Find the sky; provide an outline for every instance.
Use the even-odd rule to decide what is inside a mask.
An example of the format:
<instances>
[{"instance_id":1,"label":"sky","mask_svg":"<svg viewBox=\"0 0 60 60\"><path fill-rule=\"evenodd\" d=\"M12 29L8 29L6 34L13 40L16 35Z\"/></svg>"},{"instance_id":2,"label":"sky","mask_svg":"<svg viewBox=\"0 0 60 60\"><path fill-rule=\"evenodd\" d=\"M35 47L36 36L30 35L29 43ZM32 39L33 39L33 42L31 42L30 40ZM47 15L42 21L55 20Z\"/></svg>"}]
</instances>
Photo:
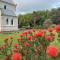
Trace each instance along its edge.
<instances>
[{"instance_id":1,"label":"sky","mask_svg":"<svg viewBox=\"0 0 60 60\"><path fill-rule=\"evenodd\" d=\"M35 11L44 10L54 8L60 7L60 0L16 0L17 5L16 10L17 15L18 14L22 14L29 13Z\"/></svg>"}]
</instances>

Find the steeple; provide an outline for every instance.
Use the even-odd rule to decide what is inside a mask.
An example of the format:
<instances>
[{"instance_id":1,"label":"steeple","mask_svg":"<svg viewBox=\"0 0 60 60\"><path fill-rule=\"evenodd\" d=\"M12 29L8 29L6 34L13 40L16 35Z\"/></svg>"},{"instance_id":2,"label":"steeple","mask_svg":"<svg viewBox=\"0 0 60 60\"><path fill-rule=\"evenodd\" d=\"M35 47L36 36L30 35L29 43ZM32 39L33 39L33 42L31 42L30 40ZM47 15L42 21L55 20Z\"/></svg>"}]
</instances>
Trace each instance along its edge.
<instances>
[{"instance_id":1,"label":"steeple","mask_svg":"<svg viewBox=\"0 0 60 60\"><path fill-rule=\"evenodd\" d=\"M15 14L16 8L16 4L15 0L0 0L0 2L4 3L2 6L4 7L1 7L1 15L12 16L16 16L16 12Z\"/></svg>"},{"instance_id":2,"label":"steeple","mask_svg":"<svg viewBox=\"0 0 60 60\"><path fill-rule=\"evenodd\" d=\"M1 0L1 1L11 4L16 5L16 1L14 0Z\"/></svg>"}]
</instances>

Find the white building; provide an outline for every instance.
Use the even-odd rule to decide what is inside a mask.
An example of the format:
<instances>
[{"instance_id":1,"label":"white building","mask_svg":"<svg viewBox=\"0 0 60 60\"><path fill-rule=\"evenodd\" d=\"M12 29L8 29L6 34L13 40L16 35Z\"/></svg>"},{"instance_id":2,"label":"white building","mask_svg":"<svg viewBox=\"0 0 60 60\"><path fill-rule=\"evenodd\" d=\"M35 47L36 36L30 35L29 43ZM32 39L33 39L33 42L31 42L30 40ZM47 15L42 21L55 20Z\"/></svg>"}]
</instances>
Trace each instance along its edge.
<instances>
[{"instance_id":1,"label":"white building","mask_svg":"<svg viewBox=\"0 0 60 60\"><path fill-rule=\"evenodd\" d=\"M16 9L16 5L15 0L0 0L0 31L13 31L18 30L18 21L17 17L15 13Z\"/></svg>"}]
</instances>

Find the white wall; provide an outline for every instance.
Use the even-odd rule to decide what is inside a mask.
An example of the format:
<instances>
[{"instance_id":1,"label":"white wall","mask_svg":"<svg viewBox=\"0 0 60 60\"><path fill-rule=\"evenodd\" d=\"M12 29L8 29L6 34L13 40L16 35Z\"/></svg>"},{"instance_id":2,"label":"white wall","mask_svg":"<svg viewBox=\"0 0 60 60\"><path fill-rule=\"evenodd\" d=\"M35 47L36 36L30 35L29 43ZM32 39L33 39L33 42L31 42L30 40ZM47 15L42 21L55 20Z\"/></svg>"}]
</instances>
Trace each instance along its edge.
<instances>
[{"instance_id":1,"label":"white wall","mask_svg":"<svg viewBox=\"0 0 60 60\"><path fill-rule=\"evenodd\" d=\"M11 31L18 30L18 21L17 17L4 16L2 16L2 31ZM6 24L6 20L8 17L9 24ZM11 21L13 18L13 25L11 25Z\"/></svg>"},{"instance_id":2,"label":"white wall","mask_svg":"<svg viewBox=\"0 0 60 60\"><path fill-rule=\"evenodd\" d=\"M0 11L0 32L1 30L1 9Z\"/></svg>"},{"instance_id":3,"label":"white wall","mask_svg":"<svg viewBox=\"0 0 60 60\"><path fill-rule=\"evenodd\" d=\"M18 30L18 22L17 17L9 16L1 16L1 10L0 13L0 31L11 31ZM4 5L6 5L6 10L11 10L15 12L16 6L5 3L4 3L0 1L0 8L3 8L4 10ZM9 21L9 24L7 26L6 21L7 17ZM13 25L11 25L11 21L13 18ZM6 13L7 13L7 12L6 11Z\"/></svg>"},{"instance_id":4,"label":"white wall","mask_svg":"<svg viewBox=\"0 0 60 60\"><path fill-rule=\"evenodd\" d=\"M4 5L6 5L6 9L9 10L11 10L15 12L16 8L16 6L5 3L4 3L0 1L0 8L4 8Z\"/></svg>"}]
</instances>

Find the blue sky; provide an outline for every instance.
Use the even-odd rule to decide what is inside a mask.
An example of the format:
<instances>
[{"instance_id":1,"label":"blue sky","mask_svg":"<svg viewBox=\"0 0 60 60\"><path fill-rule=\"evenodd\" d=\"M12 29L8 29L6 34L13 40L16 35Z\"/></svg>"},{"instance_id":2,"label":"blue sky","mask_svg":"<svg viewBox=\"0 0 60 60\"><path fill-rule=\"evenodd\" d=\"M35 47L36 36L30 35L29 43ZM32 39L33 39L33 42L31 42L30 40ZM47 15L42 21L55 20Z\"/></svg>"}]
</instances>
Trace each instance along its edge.
<instances>
[{"instance_id":1,"label":"blue sky","mask_svg":"<svg viewBox=\"0 0 60 60\"><path fill-rule=\"evenodd\" d=\"M19 13L22 14L28 13L34 11L40 10L44 10L53 8L60 7L60 0L16 0L17 4L17 6L16 11L18 15Z\"/></svg>"}]
</instances>

